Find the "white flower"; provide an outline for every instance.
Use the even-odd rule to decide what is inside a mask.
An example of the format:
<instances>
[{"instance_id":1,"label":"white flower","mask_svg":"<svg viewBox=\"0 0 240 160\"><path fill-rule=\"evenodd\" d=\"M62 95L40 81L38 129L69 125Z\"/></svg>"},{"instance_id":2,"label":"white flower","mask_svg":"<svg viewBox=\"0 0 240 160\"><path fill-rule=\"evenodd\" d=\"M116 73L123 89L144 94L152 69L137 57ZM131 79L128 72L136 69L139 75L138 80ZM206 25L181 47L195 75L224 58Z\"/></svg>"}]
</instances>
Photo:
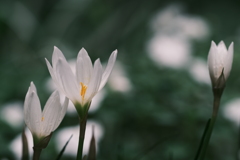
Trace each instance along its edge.
<instances>
[{"instance_id":1,"label":"white flower","mask_svg":"<svg viewBox=\"0 0 240 160\"><path fill-rule=\"evenodd\" d=\"M233 41L231 44L228 49L226 47L223 41L222 41L217 45L212 41L210 50L208 56L208 64L209 72L212 83L214 87L217 85L220 87L222 87L224 86L226 81L229 76L232 67L233 55ZM220 80L220 77L222 74L223 72L223 76Z\"/></svg>"},{"instance_id":2,"label":"white flower","mask_svg":"<svg viewBox=\"0 0 240 160\"><path fill-rule=\"evenodd\" d=\"M115 63L117 55L117 49L112 53L109 59L105 70L103 71L101 63L99 59L96 60L93 65L87 52L83 47L79 52L77 57L76 70L76 76L72 71L69 65L61 51L56 47L54 48L52 59L52 67L46 58L47 65L52 78L57 88L67 96L75 105L79 104L82 106L89 105L92 99L97 93L99 91L103 88L107 81ZM79 109L76 107L77 111Z\"/></svg>"},{"instance_id":3,"label":"white flower","mask_svg":"<svg viewBox=\"0 0 240 160\"><path fill-rule=\"evenodd\" d=\"M30 86L26 95L26 96L24 104L24 119L27 126L31 132L33 136L34 139L39 139L39 140L48 136L58 127L62 120L65 115L68 105L68 100L66 97L63 105L61 105L60 101L60 97L58 91L53 92L46 103L46 104L42 113L42 111L40 103L35 85L31 82Z\"/></svg>"}]
</instances>

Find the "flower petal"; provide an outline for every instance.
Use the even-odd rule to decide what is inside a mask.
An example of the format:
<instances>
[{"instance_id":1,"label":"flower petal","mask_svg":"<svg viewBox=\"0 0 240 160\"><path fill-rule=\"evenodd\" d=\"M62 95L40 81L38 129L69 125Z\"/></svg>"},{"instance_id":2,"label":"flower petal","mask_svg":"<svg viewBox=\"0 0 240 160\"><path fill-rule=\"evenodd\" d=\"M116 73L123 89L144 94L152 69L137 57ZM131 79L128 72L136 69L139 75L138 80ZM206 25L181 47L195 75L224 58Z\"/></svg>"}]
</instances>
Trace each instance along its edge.
<instances>
[{"instance_id":1,"label":"flower petal","mask_svg":"<svg viewBox=\"0 0 240 160\"><path fill-rule=\"evenodd\" d=\"M227 53L227 49L225 43L222 41L218 44L217 49L218 47L218 52L221 54L226 55Z\"/></svg>"},{"instance_id":2,"label":"flower petal","mask_svg":"<svg viewBox=\"0 0 240 160\"><path fill-rule=\"evenodd\" d=\"M92 75L93 69L92 63L90 58L87 52L83 47L79 52L78 54L76 68L76 74L78 83L83 82L81 83L87 84L89 83Z\"/></svg>"},{"instance_id":3,"label":"flower petal","mask_svg":"<svg viewBox=\"0 0 240 160\"><path fill-rule=\"evenodd\" d=\"M217 48L218 50L218 60L220 61L217 63L221 65L221 67L224 67L224 62L226 59L228 51L227 50L225 43L222 41L218 44Z\"/></svg>"},{"instance_id":4,"label":"flower petal","mask_svg":"<svg viewBox=\"0 0 240 160\"><path fill-rule=\"evenodd\" d=\"M105 85L110 75L115 63L117 55L117 50L116 50L114 51L113 51L108 61L107 67L106 68L102 76L101 84L100 85L99 90L101 90Z\"/></svg>"},{"instance_id":5,"label":"flower petal","mask_svg":"<svg viewBox=\"0 0 240 160\"><path fill-rule=\"evenodd\" d=\"M61 104L61 109L60 114L59 114L57 123L56 123L54 128L52 129L54 130L58 127L65 115L68 107L69 100L66 96L65 98L65 100L63 104L62 106Z\"/></svg>"},{"instance_id":6,"label":"flower petal","mask_svg":"<svg viewBox=\"0 0 240 160\"><path fill-rule=\"evenodd\" d=\"M39 134L41 131L40 120L41 122L41 114L42 114L40 102L37 94L35 85L31 82L30 86L26 95L25 101L24 104L24 118L25 122L29 129L32 133L34 135L39 136Z\"/></svg>"},{"instance_id":7,"label":"flower petal","mask_svg":"<svg viewBox=\"0 0 240 160\"><path fill-rule=\"evenodd\" d=\"M227 56L224 62L225 62L224 65L224 74L226 80L229 76L232 66L233 59L234 47L234 43L232 42L229 47L228 50Z\"/></svg>"},{"instance_id":8,"label":"flower petal","mask_svg":"<svg viewBox=\"0 0 240 160\"><path fill-rule=\"evenodd\" d=\"M94 64L94 68L92 77L87 89L85 97L86 101L86 102L83 103L85 103L92 100L91 99L96 95L97 91L98 92L102 77L102 67L101 63L99 59L97 59Z\"/></svg>"},{"instance_id":9,"label":"flower petal","mask_svg":"<svg viewBox=\"0 0 240 160\"><path fill-rule=\"evenodd\" d=\"M218 53L217 54L218 50L216 45L212 40L210 50L208 56L208 63L209 73L212 81L213 79L215 82L215 77L217 77L217 72L216 72Z\"/></svg>"},{"instance_id":10,"label":"flower petal","mask_svg":"<svg viewBox=\"0 0 240 160\"><path fill-rule=\"evenodd\" d=\"M57 89L64 93L63 87L62 86L58 79L57 80L55 69L54 71L51 65L47 59L45 58L46 63L50 74L55 85L56 85Z\"/></svg>"},{"instance_id":11,"label":"flower petal","mask_svg":"<svg viewBox=\"0 0 240 160\"><path fill-rule=\"evenodd\" d=\"M56 76L59 80L63 88L64 92L68 98L72 100L73 102L74 103L80 99L80 91L79 86L73 73L68 63L66 62L61 58L60 57L56 65Z\"/></svg>"},{"instance_id":12,"label":"flower petal","mask_svg":"<svg viewBox=\"0 0 240 160\"><path fill-rule=\"evenodd\" d=\"M65 61L67 62L65 57L61 51L60 49L55 46L54 45L54 49L52 57L52 64L53 68L56 68L56 65L59 58L61 58Z\"/></svg>"},{"instance_id":13,"label":"flower petal","mask_svg":"<svg viewBox=\"0 0 240 160\"><path fill-rule=\"evenodd\" d=\"M57 128L56 125L59 124L59 118L61 111L61 107L59 94L56 90L55 92L53 92L46 103L46 104L43 111L42 116L41 123L42 121L42 136L46 136L50 135L50 133L54 131L55 128Z\"/></svg>"}]
</instances>

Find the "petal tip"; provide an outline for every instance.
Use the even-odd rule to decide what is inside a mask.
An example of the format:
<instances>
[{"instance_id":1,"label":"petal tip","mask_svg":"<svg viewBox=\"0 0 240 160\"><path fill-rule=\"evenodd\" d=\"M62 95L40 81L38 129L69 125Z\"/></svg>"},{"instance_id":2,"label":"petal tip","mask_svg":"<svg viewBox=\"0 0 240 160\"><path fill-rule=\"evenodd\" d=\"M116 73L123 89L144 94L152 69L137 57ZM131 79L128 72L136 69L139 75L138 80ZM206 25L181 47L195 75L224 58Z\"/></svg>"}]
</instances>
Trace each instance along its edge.
<instances>
[{"instance_id":1,"label":"petal tip","mask_svg":"<svg viewBox=\"0 0 240 160\"><path fill-rule=\"evenodd\" d=\"M88 55L88 54L85 48L83 46L80 51L80 54L83 55Z\"/></svg>"},{"instance_id":2,"label":"petal tip","mask_svg":"<svg viewBox=\"0 0 240 160\"><path fill-rule=\"evenodd\" d=\"M78 57L78 58L88 56L88 54L85 48L83 46L79 52Z\"/></svg>"},{"instance_id":3,"label":"petal tip","mask_svg":"<svg viewBox=\"0 0 240 160\"><path fill-rule=\"evenodd\" d=\"M61 51L58 47L54 46L54 49L53 54L56 54L58 56L56 57L61 56L62 52Z\"/></svg>"},{"instance_id":4,"label":"petal tip","mask_svg":"<svg viewBox=\"0 0 240 160\"><path fill-rule=\"evenodd\" d=\"M30 83L30 87L31 89L36 91L36 87L34 83L33 82L32 80Z\"/></svg>"},{"instance_id":5,"label":"petal tip","mask_svg":"<svg viewBox=\"0 0 240 160\"><path fill-rule=\"evenodd\" d=\"M97 61L96 59L94 63L97 63L95 64L100 63L101 64L100 58L97 59Z\"/></svg>"},{"instance_id":6,"label":"petal tip","mask_svg":"<svg viewBox=\"0 0 240 160\"><path fill-rule=\"evenodd\" d=\"M58 50L60 49L56 46L54 46L54 50Z\"/></svg>"},{"instance_id":7,"label":"petal tip","mask_svg":"<svg viewBox=\"0 0 240 160\"><path fill-rule=\"evenodd\" d=\"M218 45L218 46L222 45L225 46L225 44L223 40L221 40Z\"/></svg>"},{"instance_id":8,"label":"petal tip","mask_svg":"<svg viewBox=\"0 0 240 160\"><path fill-rule=\"evenodd\" d=\"M113 52L114 56L115 55L119 52L118 51L116 48Z\"/></svg>"},{"instance_id":9,"label":"petal tip","mask_svg":"<svg viewBox=\"0 0 240 160\"><path fill-rule=\"evenodd\" d=\"M231 42L230 46L228 48L228 53L229 53L233 54L234 46L234 42Z\"/></svg>"},{"instance_id":10,"label":"petal tip","mask_svg":"<svg viewBox=\"0 0 240 160\"><path fill-rule=\"evenodd\" d=\"M216 47L216 43L212 40L211 42L211 46L215 45Z\"/></svg>"},{"instance_id":11,"label":"petal tip","mask_svg":"<svg viewBox=\"0 0 240 160\"><path fill-rule=\"evenodd\" d=\"M50 62L46 59L48 58L45 58L45 62L48 63Z\"/></svg>"},{"instance_id":12,"label":"petal tip","mask_svg":"<svg viewBox=\"0 0 240 160\"><path fill-rule=\"evenodd\" d=\"M86 50L83 46L80 51L86 51Z\"/></svg>"}]
</instances>

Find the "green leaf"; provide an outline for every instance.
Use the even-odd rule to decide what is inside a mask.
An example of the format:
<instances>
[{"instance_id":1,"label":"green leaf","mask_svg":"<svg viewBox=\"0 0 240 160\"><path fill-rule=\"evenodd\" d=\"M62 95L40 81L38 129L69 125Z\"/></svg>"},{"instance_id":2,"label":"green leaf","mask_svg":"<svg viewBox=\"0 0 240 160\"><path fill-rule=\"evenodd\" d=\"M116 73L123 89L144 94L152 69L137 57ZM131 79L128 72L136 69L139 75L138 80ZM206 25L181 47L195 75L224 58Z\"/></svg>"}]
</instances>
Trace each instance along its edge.
<instances>
[{"instance_id":1,"label":"green leaf","mask_svg":"<svg viewBox=\"0 0 240 160\"><path fill-rule=\"evenodd\" d=\"M66 148L66 147L71 139L73 135L72 134L64 146L56 159L57 160L61 160L59 159L63 156L62 155L64 152Z\"/></svg>"},{"instance_id":2,"label":"green leaf","mask_svg":"<svg viewBox=\"0 0 240 160\"><path fill-rule=\"evenodd\" d=\"M194 160L197 160L199 156L202 149L204 138L205 140L206 133L209 127L211 119L209 119L206 124L206 126L201 139L200 144L198 149Z\"/></svg>"}]
</instances>

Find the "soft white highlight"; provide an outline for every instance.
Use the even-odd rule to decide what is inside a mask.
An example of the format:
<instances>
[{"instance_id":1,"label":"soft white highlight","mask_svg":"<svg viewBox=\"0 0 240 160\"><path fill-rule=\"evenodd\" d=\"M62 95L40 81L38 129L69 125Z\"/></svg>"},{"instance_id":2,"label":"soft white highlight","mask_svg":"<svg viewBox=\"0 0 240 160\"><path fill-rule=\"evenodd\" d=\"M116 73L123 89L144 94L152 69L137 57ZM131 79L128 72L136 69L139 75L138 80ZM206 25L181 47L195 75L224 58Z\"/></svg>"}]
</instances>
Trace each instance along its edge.
<instances>
[{"instance_id":1,"label":"soft white highlight","mask_svg":"<svg viewBox=\"0 0 240 160\"><path fill-rule=\"evenodd\" d=\"M11 102L9 103L8 103L2 106L1 113L1 117L8 123L13 127L22 127L23 123L23 112L22 108L23 104L20 102Z\"/></svg>"},{"instance_id":2,"label":"soft white highlight","mask_svg":"<svg viewBox=\"0 0 240 160\"><path fill-rule=\"evenodd\" d=\"M202 83L211 84L211 83L208 70L207 63L207 62L199 58L195 58L197 59L192 59L192 63L190 64L189 69L190 73L194 79L198 82Z\"/></svg>"},{"instance_id":3,"label":"soft white highlight","mask_svg":"<svg viewBox=\"0 0 240 160\"><path fill-rule=\"evenodd\" d=\"M112 89L116 91L123 92L128 92L132 89L132 85L129 79L126 75L126 73L123 66L120 62L118 62L115 64L114 71L111 75L109 79L109 85L111 88Z\"/></svg>"},{"instance_id":4,"label":"soft white highlight","mask_svg":"<svg viewBox=\"0 0 240 160\"><path fill-rule=\"evenodd\" d=\"M191 55L192 49L191 40L203 40L207 38L209 34L209 28L206 22L200 17L187 15L183 13L183 7L180 5L173 4L160 11L151 21L151 27L154 33L154 35L149 41L147 46L147 50L151 59L158 65L161 67L162 66L170 67L176 69L180 69L188 66L187 65L192 59Z\"/></svg>"},{"instance_id":5,"label":"soft white highlight","mask_svg":"<svg viewBox=\"0 0 240 160\"><path fill-rule=\"evenodd\" d=\"M190 58L191 48L188 42L180 37L166 36L160 35L162 36L157 35L152 39L150 40L148 48L150 58L157 63L157 64L174 68L184 67L188 62Z\"/></svg>"},{"instance_id":6,"label":"soft white highlight","mask_svg":"<svg viewBox=\"0 0 240 160\"><path fill-rule=\"evenodd\" d=\"M236 98L238 99L234 99L227 103L224 108L224 112L223 112L225 117L233 122L238 126L239 126L240 122L239 124L240 120L240 98Z\"/></svg>"},{"instance_id":7,"label":"soft white highlight","mask_svg":"<svg viewBox=\"0 0 240 160\"><path fill-rule=\"evenodd\" d=\"M189 15L183 13L183 8L181 5L173 4L168 6L162 10L158 13L156 15L151 22L151 27L154 32L164 34L183 37L187 39L202 40L203 40L208 37L209 33L210 33L209 28L206 22L200 17Z\"/></svg>"}]
</instances>

